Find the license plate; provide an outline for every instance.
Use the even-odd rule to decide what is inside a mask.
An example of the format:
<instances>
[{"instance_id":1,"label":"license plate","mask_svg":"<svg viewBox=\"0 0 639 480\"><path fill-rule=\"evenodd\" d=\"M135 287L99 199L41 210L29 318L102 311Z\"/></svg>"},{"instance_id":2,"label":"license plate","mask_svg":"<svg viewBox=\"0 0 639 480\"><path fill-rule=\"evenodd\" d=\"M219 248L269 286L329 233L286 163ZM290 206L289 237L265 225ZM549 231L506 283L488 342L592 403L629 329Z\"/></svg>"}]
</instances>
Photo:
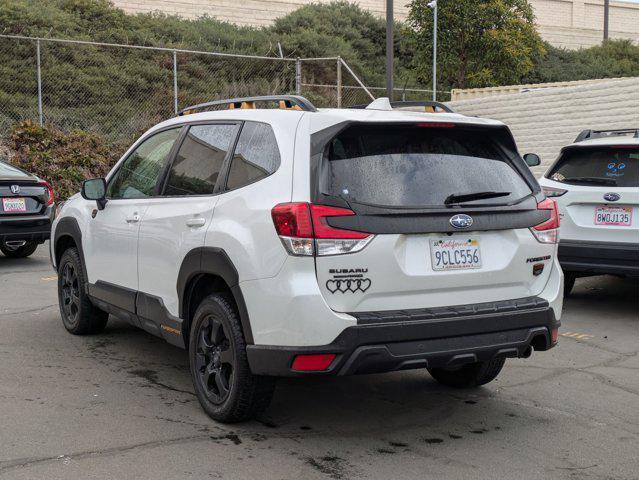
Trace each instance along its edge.
<instances>
[{"instance_id":1,"label":"license plate","mask_svg":"<svg viewBox=\"0 0 639 480\"><path fill-rule=\"evenodd\" d=\"M632 222L632 207L620 207L600 206L595 208L595 217L594 224L597 225L626 226L631 226Z\"/></svg>"},{"instance_id":2,"label":"license plate","mask_svg":"<svg viewBox=\"0 0 639 480\"><path fill-rule=\"evenodd\" d=\"M26 203L25 198L2 198L3 210L5 212L26 212L27 208L26 207Z\"/></svg>"},{"instance_id":3,"label":"license plate","mask_svg":"<svg viewBox=\"0 0 639 480\"><path fill-rule=\"evenodd\" d=\"M459 239L444 238L431 240L431 255L432 267L434 271L451 270L476 269L481 268L481 254L478 240L472 239L457 240Z\"/></svg>"}]
</instances>

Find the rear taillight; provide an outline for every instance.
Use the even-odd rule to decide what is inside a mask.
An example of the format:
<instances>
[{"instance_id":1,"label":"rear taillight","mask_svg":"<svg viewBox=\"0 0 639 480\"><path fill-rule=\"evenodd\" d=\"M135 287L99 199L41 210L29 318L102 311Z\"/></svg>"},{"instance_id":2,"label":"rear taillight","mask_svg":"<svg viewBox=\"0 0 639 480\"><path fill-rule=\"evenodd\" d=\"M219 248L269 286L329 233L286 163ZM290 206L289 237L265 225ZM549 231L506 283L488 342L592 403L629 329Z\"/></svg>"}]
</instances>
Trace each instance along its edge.
<instances>
[{"instance_id":1,"label":"rear taillight","mask_svg":"<svg viewBox=\"0 0 639 480\"><path fill-rule=\"evenodd\" d=\"M355 215L353 211L348 209L322 205L315 205L307 203L286 203L276 205L271 212L275 228L284 246L290 254L302 256L320 256L346 254L362 250L374 237L366 233L332 227L328 223L327 219L331 217L350 216Z\"/></svg>"},{"instance_id":2,"label":"rear taillight","mask_svg":"<svg viewBox=\"0 0 639 480\"><path fill-rule=\"evenodd\" d=\"M547 198L538 204L536 209L541 210L549 210L551 214L550 218L544 222L532 228L531 231L535 237L540 243L553 244L558 243L559 237L559 225L560 227L559 213L557 203L553 198Z\"/></svg>"},{"instance_id":3,"label":"rear taillight","mask_svg":"<svg viewBox=\"0 0 639 480\"><path fill-rule=\"evenodd\" d=\"M39 182L39 184L45 187L47 191L48 198L47 199L46 206L52 205L53 204L55 200L54 193L52 186L47 182L45 181L41 181L43 182Z\"/></svg>"}]
</instances>

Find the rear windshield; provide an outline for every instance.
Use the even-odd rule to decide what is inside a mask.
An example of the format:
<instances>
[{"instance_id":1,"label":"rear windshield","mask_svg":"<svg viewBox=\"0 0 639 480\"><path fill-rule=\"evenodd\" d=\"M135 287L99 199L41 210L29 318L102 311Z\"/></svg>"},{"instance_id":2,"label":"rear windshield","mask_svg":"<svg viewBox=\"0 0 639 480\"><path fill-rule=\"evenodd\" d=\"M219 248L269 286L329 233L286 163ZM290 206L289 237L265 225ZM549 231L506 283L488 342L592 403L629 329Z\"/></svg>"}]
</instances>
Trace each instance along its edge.
<instances>
[{"instance_id":1,"label":"rear windshield","mask_svg":"<svg viewBox=\"0 0 639 480\"><path fill-rule=\"evenodd\" d=\"M0 161L0 177L4 176L9 177L26 177L26 175L20 170L4 162Z\"/></svg>"},{"instance_id":2,"label":"rear windshield","mask_svg":"<svg viewBox=\"0 0 639 480\"><path fill-rule=\"evenodd\" d=\"M556 164L549 172L546 177L559 182L580 185L607 185L623 187L634 187L639 186L639 147L611 147L585 148L581 147L565 150Z\"/></svg>"},{"instance_id":3,"label":"rear windshield","mask_svg":"<svg viewBox=\"0 0 639 480\"><path fill-rule=\"evenodd\" d=\"M498 192L499 197L470 200L466 199L465 205L505 204L517 201L531 194L531 188L513 167L491 131L485 129L435 128L416 125L361 125L350 127L339 134L329 143L327 172L323 175L322 193L343 198L347 201L378 206L399 207L443 207L451 195L466 195L481 192Z\"/></svg>"}]
</instances>

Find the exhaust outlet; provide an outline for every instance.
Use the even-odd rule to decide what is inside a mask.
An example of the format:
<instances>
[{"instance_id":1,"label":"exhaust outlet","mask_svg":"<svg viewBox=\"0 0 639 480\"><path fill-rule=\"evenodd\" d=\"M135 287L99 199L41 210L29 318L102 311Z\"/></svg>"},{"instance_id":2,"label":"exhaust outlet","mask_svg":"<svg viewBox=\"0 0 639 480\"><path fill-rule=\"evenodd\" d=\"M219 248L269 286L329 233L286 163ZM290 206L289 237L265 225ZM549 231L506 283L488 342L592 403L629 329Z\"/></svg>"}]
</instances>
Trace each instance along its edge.
<instances>
[{"instance_id":1,"label":"exhaust outlet","mask_svg":"<svg viewBox=\"0 0 639 480\"><path fill-rule=\"evenodd\" d=\"M529 358L532 354L533 349L532 346L528 345L521 356L521 358Z\"/></svg>"}]
</instances>

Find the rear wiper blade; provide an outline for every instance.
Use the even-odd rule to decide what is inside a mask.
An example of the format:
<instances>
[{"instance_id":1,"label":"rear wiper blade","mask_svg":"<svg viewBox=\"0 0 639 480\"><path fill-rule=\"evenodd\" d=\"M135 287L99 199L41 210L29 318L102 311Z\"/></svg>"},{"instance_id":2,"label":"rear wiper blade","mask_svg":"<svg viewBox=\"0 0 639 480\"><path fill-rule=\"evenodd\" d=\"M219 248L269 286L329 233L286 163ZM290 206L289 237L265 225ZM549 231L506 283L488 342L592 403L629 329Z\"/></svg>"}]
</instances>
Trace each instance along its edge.
<instances>
[{"instance_id":1,"label":"rear wiper blade","mask_svg":"<svg viewBox=\"0 0 639 480\"><path fill-rule=\"evenodd\" d=\"M617 186L617 181L614 179L605 178L597 177L568 177L561 180L564 182L579 182L597 184L613 186Z\"/></svg>"},{"instance_id":2,"label":"rear wiper blade","mask_svg":"<svg viewBox=\"0 0 639 480\"><path fill-rule=\"evenodd\" d=\"M467 202L477 200L495 198L507 196L511 194L511 192L483 191L481 192L477 192L462 194L452 194L447 197L444 201L444 205L448 205Z\"/></svg>"}]
</instances>

